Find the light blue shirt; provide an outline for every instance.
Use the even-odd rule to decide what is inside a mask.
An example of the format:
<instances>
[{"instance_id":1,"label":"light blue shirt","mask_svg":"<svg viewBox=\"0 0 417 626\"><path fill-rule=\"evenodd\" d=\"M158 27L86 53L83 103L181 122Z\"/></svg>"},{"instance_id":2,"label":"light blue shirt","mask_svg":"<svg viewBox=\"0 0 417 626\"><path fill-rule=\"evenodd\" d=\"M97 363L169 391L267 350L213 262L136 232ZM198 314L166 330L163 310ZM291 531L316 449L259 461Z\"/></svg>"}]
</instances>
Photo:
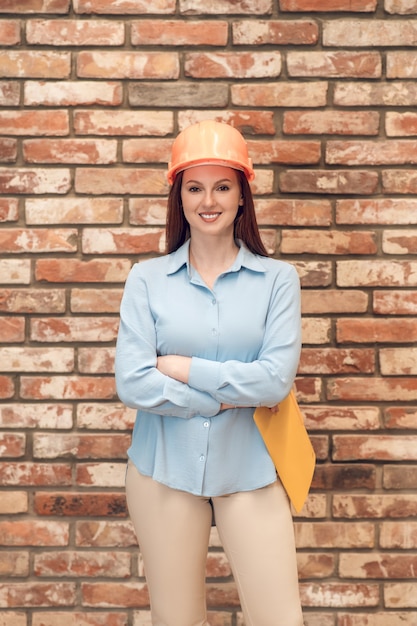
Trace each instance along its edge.
<instances>
[{"instance_id":1,"label":"light blue shirt","mask_svg":"<svg viewBox=\"0 0 417 626\"><path fill-rule=\"evenodd\" d=\"M289 393L296 374L301 346L300 293L298 276L294 267L285 262L252 254L239 240L240 249L231 268L218 277L212 290L208 288L194 268L189 263L189 241L172 254L136 263L128 276L121 306L121 318L116 353L116 380L119 397L126 405L138 409L129 455L139 472L173 488L208 497L256 489L271 483L276 479L276 471L253 419L254 406L274 406ZM177 354L192 357L188 384L181 383L156 370L157 355ZM220 411L221 403L231 404L238 408Z\"/></svg>"}]
</instances>

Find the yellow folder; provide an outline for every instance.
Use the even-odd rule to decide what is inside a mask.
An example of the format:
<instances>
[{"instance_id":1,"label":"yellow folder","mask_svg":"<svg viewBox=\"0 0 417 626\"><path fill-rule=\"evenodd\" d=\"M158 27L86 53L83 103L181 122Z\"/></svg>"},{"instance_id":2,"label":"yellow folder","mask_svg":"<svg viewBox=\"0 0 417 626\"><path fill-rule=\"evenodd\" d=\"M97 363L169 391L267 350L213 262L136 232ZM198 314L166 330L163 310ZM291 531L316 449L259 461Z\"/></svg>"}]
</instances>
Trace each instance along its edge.
<instances>
[{"instance_id":1,"label":"yellow folder","mask_svg":"<svg viewBox=\"0 0 417 626\"><path fill-rule=\"evenodd\" d=\"M300 511L308 495L314 471L316 456L304 424L303 417L298 405L294 392L292 391L279 405L279 411L273 414L269 408L259 406L254 413L254 420L263 438L264 442L277 470L280 479L296 512Z\"/></svg>"}]
</instances>

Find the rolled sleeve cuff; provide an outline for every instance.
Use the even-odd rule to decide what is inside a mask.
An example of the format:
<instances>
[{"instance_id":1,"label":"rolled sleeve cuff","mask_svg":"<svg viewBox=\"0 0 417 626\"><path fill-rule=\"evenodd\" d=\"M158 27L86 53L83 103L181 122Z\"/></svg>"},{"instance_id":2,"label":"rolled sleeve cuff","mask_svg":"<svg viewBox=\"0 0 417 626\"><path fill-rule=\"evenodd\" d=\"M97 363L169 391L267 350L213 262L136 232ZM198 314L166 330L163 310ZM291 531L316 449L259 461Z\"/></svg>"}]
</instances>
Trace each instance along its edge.
<instances>
[{"instance_id":1,"label":"rolled sleeve cuff","mask_svg":"<svg viewBox=\"0 0 417 626\"><path fill-rule=\"evenodd\" d=\"M177 406L186 409L186 417L192 417L196 415L200 415L206 417L212 417L218 413L220 409L220 403L209 394L192 388L190 386L168 378L164 387L164 396L166 400Z\"/></svg>"},{"instance_id":2,"label":"rolled sleeve cuff","mask_svg":"<svg viewBox=\"0 0 417 626\"><path fill-rule=\"evenodd\" d=\"M189 375L189 384L192 388L212 394L217 392L219 385L220 368L221 364L219 362L203 359L196 357L192 357Z\"/></svg>"}]
</instances>

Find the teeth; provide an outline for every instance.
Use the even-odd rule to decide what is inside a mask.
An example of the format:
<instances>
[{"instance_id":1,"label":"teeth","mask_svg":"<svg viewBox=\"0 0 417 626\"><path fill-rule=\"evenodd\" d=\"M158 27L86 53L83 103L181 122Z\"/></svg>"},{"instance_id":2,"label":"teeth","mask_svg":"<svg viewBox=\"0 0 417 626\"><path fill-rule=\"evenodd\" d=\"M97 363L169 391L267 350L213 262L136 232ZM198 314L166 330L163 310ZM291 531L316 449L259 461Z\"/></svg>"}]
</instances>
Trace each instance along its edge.
<instances>
[{"instance_id":1,"label":"teeth","mask_svg":"<svg viewBox=\"0 0 417 626\"><path fill-rule=\"evenodd\" d=\"M212 220L218 217L219 213L210 213L206 214L202 213L203 214L200 214L203 219L212 219Z\"/></svg>"}]
</instances>

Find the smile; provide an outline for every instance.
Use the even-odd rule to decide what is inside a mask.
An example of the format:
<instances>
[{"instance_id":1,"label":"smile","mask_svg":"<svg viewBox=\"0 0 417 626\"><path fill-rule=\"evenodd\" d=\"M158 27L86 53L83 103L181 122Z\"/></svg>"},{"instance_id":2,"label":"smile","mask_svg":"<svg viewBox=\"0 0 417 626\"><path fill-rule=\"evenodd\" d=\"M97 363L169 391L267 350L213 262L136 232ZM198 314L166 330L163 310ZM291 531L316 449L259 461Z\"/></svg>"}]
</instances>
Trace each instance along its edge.
<instances>
[{"instance_id":1,"label":"smile","mask_svg":"<svg viewBox=\"0 0 417 626\"><path fill-rule=\"evenodd\" d=\"M208 221L213 221L222 214L220 213L200 213L200 216L203 220Z\"/></svg>"}]
</instances>

